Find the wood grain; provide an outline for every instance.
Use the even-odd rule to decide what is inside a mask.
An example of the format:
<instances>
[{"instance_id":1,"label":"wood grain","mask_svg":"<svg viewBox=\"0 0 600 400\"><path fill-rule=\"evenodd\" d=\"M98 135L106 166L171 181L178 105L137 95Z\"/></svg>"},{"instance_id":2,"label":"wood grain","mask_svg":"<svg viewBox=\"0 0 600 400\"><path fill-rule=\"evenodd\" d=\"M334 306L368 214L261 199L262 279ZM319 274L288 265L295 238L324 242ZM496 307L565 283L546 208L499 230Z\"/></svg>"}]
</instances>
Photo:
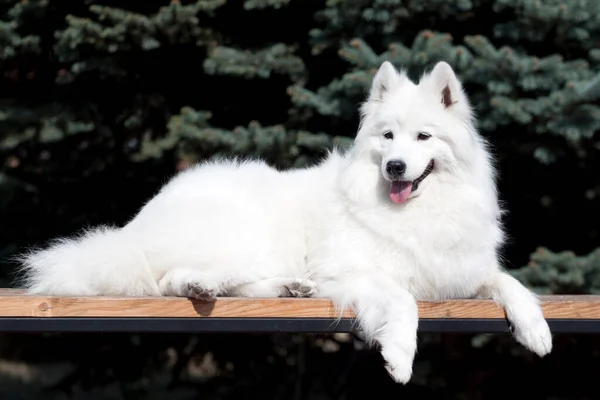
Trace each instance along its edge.
<instances>
[{"instance_id":1,"label":"wood grain","mask_svg":"<svg viewBox=\"0 0 600 400\"><path fill-rule=\"evenodd\" d=\"M163 317L197 318L208 317L214 318L223 317L257 318L274 317L299 318L336 318L338 314L330 300L318 298L302 299L285 298L271 299L220 298L213 302L203 302L185 298L167 297L64 297L24 295L22 291L14 289L0 289L0 317ZM505 312L491 300L458 299L441 302L418 301L420 319L473 319L477 318L496 319L505 319ZM541 296L542 304L545 317L549 319L600 319L600 296ZM351 310L347 310L341 315L345 318L355 317Z\"/></svg>"}]
</instances>

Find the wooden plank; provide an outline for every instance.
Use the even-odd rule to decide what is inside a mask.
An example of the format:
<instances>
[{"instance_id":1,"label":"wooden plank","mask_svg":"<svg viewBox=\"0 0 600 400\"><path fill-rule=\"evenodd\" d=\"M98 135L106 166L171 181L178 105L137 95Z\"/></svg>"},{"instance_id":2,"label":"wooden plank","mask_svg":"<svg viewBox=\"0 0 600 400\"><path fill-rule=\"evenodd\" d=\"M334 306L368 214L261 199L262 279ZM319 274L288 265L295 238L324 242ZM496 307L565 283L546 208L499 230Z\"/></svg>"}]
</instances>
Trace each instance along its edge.
<instances>
[{"instance_id":1,"label":"wooden plank","mask_svg":"<svg viewBox=\"0 0 600 400\"><path fill-rule=\"evenodd\" d=\"M220 298L213 302L203 302L185 298L169 297L74 297L32 296L24 295L22 291L14 289L0 289L0 317L167 317L190 318L206 317L245 318L336 318L338 314L330 300L320 298L300 299L286 298L268 299ZM505 312L491 300L458 299L441 302L418 301L420 319L505 319ZM600 319L600 296L541 296L542 304L545 317L549 319ZM345 310L343 318L353 318L355 314L350 310Z\"/></svg>"}]
</instances>

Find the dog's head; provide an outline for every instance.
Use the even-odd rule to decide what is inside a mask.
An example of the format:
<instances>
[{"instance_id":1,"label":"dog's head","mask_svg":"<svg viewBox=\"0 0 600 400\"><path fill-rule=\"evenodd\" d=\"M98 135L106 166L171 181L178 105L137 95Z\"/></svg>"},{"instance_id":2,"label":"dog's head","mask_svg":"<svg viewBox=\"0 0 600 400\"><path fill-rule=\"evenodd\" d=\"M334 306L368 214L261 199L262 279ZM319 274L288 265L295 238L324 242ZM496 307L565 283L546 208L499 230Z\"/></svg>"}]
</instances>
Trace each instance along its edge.
<instances>
[{"instance_id":1,"label":"dog's head","mask_svg":"<svg viewBox=\"0 0 600 400\"><path fill-rule=\"evenodd\" d=\"M429 179L445 170L456 170L469 154L476 141L472 120L471 107L459 81L450 65L444 62L437 63L430 73L423 75L418 84L413 83L403 72L398 72L390 62L384 62L374 77L368 98L361 108L361 125L356 140L358 146L371 153L370 157L381 165L381 175L390 185L390 199L395 203L403 203L425 190Z\"/></svg>"}]
</instances>

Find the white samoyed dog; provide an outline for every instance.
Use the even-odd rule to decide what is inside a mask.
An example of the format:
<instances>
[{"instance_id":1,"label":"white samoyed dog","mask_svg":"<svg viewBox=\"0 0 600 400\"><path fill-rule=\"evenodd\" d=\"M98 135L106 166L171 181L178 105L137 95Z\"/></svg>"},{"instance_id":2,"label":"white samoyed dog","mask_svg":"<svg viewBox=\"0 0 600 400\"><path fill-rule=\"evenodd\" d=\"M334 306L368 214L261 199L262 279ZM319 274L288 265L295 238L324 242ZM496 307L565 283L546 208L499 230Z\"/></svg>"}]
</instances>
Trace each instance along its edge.
<instances>
[{"instance_id":1,"label":"white samoyed dog","mask_svg":"<svg viewBox=\"0 0 600 400\"><path fill-rule=\"evenodd\" d=\"M492 160L484 140L477 133L468 99L451 66L441 61L416 84L386 61L376 73L366 102L362 105L360 126L353 147L343 154L333 150L317 167L278 171L259 161L226 161L202 163L178 174L122 228L103 226L74 237L55 240L47 248L31 250L21 257L24 286L30 294L73 296L181 296L210 300L218 296L271 297L323 297L332 299L336 307L354 309L363 337L379 346L392 379L403 384L410 380L417 343L418 310L416 300L442 300L454 298L491 298L504 308L517 341L542 357L552 350L552 336L536 296L500 268L498 252L504 238Z\"/></svg>"}]
</instances>

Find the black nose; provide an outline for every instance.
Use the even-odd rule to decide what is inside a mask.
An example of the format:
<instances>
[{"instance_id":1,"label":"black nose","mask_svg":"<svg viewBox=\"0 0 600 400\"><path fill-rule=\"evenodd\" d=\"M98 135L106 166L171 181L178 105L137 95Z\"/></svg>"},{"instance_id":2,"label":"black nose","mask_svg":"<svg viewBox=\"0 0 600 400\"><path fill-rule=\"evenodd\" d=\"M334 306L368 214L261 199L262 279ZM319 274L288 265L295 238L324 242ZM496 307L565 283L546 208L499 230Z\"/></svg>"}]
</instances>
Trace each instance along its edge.
<instances>
[{"instance_id":1,"label":"black nose","mask_svg":"<svg viewBox=\"0 0 600 400\"><path fill-rule=\"evenodd\" d=\"M406 163L400 160L390 160L386 165L386 171L391 178L398 178L402 176L405 172L406 170Z\"/></svg>"}]
</instances>

